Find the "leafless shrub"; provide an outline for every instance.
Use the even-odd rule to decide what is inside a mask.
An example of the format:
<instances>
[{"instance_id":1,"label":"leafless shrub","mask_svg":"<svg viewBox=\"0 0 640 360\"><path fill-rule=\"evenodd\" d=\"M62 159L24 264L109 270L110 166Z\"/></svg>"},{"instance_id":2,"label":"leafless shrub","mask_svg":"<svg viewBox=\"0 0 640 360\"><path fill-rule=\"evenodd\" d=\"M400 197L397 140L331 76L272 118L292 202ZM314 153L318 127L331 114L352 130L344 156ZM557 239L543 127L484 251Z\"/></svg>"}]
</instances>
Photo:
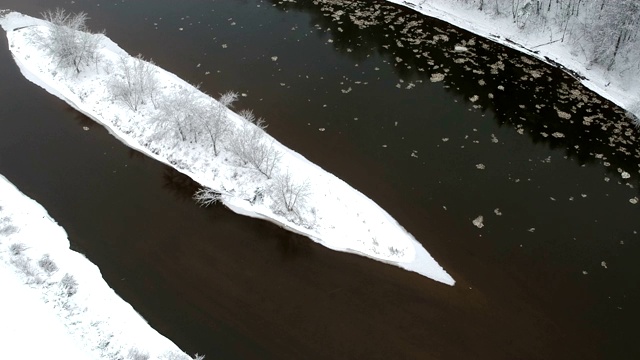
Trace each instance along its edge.
<instances>
[{"instance_id":1,"label":"leafless shrub","mask_svg":"<svg viewBox=\"0 0 640 360\"><path fill-rule=\"evenodd\" d=\"M108 86L110 92L115 100L122 102L132 110L137 111L140 105L144 104L147 98L157 107L156 99L158 88L158 81L156 77L156 72L154 64L151 60L146 61L140 54L133 58L123 55L120 59L118 68L119 72L111 77Z\"/></svg>"},{"instance_id":2,"label":"leafless shrub","mask_svg":"<svg viewBox=\"0 0 640 360\"><path fill-rule=\"evenodd\" d=\"M275 175L271 190L271 194L274 202L272 207L274 211L285 214L287 213L296 215L300 219L310 193L310 184L308 180L301 182L296 182L292 177L288 169L286 172Z\"/></svg>"},{"instance_id":3,"label":"leafless shrub","mask_svg":"<svg viewBox=\"0 0 640 360\"><path fill-rule=\"evenodd\" d=\"M23 251L27 249L27 246L23 243L15 243L11 245L10 245L9 249L11 254L15 256L22 254Z\"/></svg>"},{"instance_id":4,"label":"leafless shrub","mask_svg":"<svg viewBox=\"0 0 640 360\"><path fill-rule=\"evenodd\" d=\"M58 270L58 267L52 259L51 261L49 254L46 254L42 256L42 257L38 262L39 267L43 269L47 274L52 274Z\"/></svg>"},{"instance_id":5,"label":"leafless shrub","mask_svg":"<svg viewBox=\"0 0 640 360\"><path fill-rule=\"evenodd\" d=\"M196 143L202 135L203 131L202 123L207 117L207 107L203 104L204 99L195 91L191 89L182 89L165 96L159 101L158 112L153 118L155 124L156 136L160 139L178 141L190 141Z\"/></svg>"},{"instance_id":6,"label":"leafless shrub","mask_svg":"<svg viewBox=\"0 0 640 360\"><path fill-rule=\"evenodd\" d=\"M75 14L66 12L65 10L58 8L53 11L49 10L41 14L45 20L49 22L46 35L41 34L35 38L37 42L54 60L58 69L74 69L76 73L80 73L83 67L96 63L99 55L98 49L100 38L94 34L90 33L86 25L88 17L86 13L80 12Z\"/></svg>"},{"instance_id":7,"label":"leafless shrub","mask_svg":"<svg viewBox=\"0 0 640 360\"><path fill-rule=\"evenodd\" d=\"M205 187L200 189L193 195L193 199L200 205L206 207L214 204L218 202L223 198L221 193Z\"/></svg>"},{"instance_id":8,"label":"leafless shrub","mask_svg":"<svg viewBox=\"0 0 640 360\"><path fill-rule=\"evenodd\" d=\"M78 284L73 275L66 273L61 280L59 285L61 289L65 292L68 297L70 297L77 293Z\"/></svg>"},{"instance_id":9,"label":"leafless shrub","mask_svg":"<svg viewBox=\"0 0 640 360\"><path fill-rule=\"evenodd\" d=\"M274 170L278 165L282 155L275 147L273 140L266 140L264 130L266 126L261 118L256 119L251 111L240 112L246 120L242 124L230 138L228 143L229 151L233 154L246 165L248 165L270 179Z\"/></svg>"},{"instance_id":10,"label":"leafless shrub","mask_svg":"<svg viewBox=\"0 0 640 360\"><path fill-rule=\"evenodd\" d=\"M234 92L228 92L223 94L222 94L218 102L208 109L207 114L208 114L202 123L203 129L210 139L214 152L215 157L219 154L218 144L230 133L231 128L231 124L227 116L228 108L238 99L238 94Z\"/></svg>"},{"instance_id":11,"label":"leafless shrub","mask_svg":"<svg viewBox=\"0 0 640 360\"><path fill-rule=\"evenodd\" d=\"M30 261L26 256L18 255L11 257L10 262L19 270L25 275L29 277L35 277L37 274L37 268L33 267Z\"/></svg>"},{"instance_id":12,"label":"leafless shrub","mask_svg":"<svg viewBox=\"0 0 640 360\"><path fill-rule=\"evenodd\" d=\"M134 360L147 360L151 357L150 356L147 352L144 352L136 348L131 348L128 353L127 358L127 359Z\"/></svg>"},{"instance_id":13,"label":"leafless shrub","mask_svg":"<svg viewBox=\"0 0 640 360\"><path fill-rule=\"evenodd\" d=\"M11 219L8 217L2 217L4 218L0 218L0 236L8 236L15 233L19 230L19 228L11 224Z\"/></svg>"}]
</instances>

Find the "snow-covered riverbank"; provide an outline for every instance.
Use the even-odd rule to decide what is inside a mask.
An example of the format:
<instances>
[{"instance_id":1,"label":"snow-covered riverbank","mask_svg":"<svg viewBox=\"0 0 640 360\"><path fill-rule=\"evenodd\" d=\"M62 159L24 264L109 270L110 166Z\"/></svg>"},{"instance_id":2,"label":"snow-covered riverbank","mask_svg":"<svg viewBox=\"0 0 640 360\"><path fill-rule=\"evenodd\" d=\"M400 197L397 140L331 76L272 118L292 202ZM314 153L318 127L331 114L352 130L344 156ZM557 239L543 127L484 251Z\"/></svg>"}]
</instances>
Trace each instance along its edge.
<instances>
[{"instance_id":1,"label":"snow-covered riverbank","mask_svg":"<svg viewBox=\"0 0 640 360\"><path fill-rule=\"evenodd\" d=\"M71 359L103 359L126 358L132 350L148 354L151 359L182 360L191 359L169 340L150 327L142 317L127 303L116 294L103 279L98 268L82 255L70 249L66 232L51 218L43 207L23 194L4 177L0 175L0 281L3 296L0 296L0 340L0 359L36 358Z\"/></svg>"},{"instance_id":2,"label":"snow-covered riverbank","mask_svg":"<svg viewBox=\"0 0 640 360\"><path fill-rule=\"evenodd\" d=\"M607 71L601 66L589 65L583 54L566 42L560 41L563 36L560 28L555 35L553 25L548 25L546 31L534 31L519 27L507 13L496 15L489 1L484 7L484 11L480 11L476 2L466 3L457 1L441 0L386 0L407 7L425 15L436 18L506 46L530 55L554 66L560 66L579 79L588 88L635 115L638 122L640 117L640 83L632 80L624 73L617 73L613 71ZM523 1L519 6L524 7L527 1ZM505 13L511 9L503 9Z\"/></svg>"}]
</instances>

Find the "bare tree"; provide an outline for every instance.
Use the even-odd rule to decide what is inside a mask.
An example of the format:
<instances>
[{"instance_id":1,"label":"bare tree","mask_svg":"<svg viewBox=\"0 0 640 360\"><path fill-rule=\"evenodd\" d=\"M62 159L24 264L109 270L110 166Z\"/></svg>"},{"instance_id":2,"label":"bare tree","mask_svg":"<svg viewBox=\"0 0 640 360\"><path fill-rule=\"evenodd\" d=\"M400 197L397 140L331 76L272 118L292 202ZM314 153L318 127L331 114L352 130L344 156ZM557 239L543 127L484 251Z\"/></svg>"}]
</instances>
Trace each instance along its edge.
<instances>
[{"instance_id":1,"label":"bare tree","mask_svg":"<svg viewBox=\"0 0 640 360\"><path fill-rule=\"evenodd\" d=\"M193 199L200 205L206 207L217 203L222 200L222 193L206 187L200 189L193 195Z\"/></svg>"},{"instance_id":2,"label":"bare tree","mask_svg":"<svg viewBox=\"0 0 640 360\"><path fill-rule=\"evenodd\" d=\"M284 173L280 173L274 176L273 182L271 190L271 195L274 202L273 206L273 210L277 212L294 214L300 219L302 219L302 211L308 198L311 194L310 189L310 183L307 179L300 183L295 181L288 170Z\"/></svg>"},{"instance_id":3,"label":"bare tree","mask_svg":"<svg viewBox=\"0 0 640 360\"><path fill-rule=\"evenodd\" d=\"M246 165L248 165L270 179L274 169L276 168L281 158L282 154L275 148L273 140L266 139L264 128L266 127L262 118L256 119L250 111L240 112L244 117L244 121L229 140L228 145L228 150Z\"/></svg>"},{"instance_id":4,"label":"bare tree","mask_svg":"<svg viewBox=\"0 0 640 360\"><path fill-rule=\"evenodd\" d=\"M111 77L109 82L108 87L114 99L122 102L128 106L131 110L137 111L140 105L144 104L147 97L157 109L156 96L158 89L158 81L156 77L156 72L154 64L151 60L145 61L140 54L133 58L126 56L121 56L119 63L119 72Z\"/></svg>"},{"instance_id":5,"label":"bare tree","mask_svg":"<svg viewBox=\"0 0 640 360\"><path fill-rule=\"evenodd\" d=\"M207 108L205 104L206 99L196 91L189 89L182 89L165 96L159 101L158 112L151 118L155 125L155 137L165 140L184 141L188 141L196 143L202 135L202 122L207 116Z\"/></svg>"},{"instance_id":6,"label":"bare tree","mask_svg":"<svg viewBox=\"0 0 640 360\"><path fill-rule=\"evenodd\" d=\"M232 124L227 117L228 108L237 100L238 94L234 92L229 92L222 94L218 102L211 106L206 117L202 123L204 132L207 134L211 142L216 157L219 153L219 149L218 145L230 132Z\"/></svg>"},{"instance_id":7,"label":"bare tree","mask_svg":"<svg viewBox=\"0 0 640 360\"><path fill-rule=\"evenodd\" d=\"M54 60L58 68L65 69L73 69L79 74L84 66L88 66L97 61L100 37L95 34L91 34L86 26L87 14L83 12L74 14L65 12L63 9L58 8L54 11L48 10L42 14L43 18L49 22L47 35L42 34L35 39L42 46Z\"/></svg>"},{"instance_id":8,"label":"bare tree","mask_svg":"<svg viewBox=\"0 0 640 360\"><path fill-rule=\"evenodd\" d=\"M592 61L606 66L607 70L611 70L618 59L622 54L627 55L630 53L637 56L640 21L640 3L635 0L619 0L619 1L603 4L600 8L599 20L590 26L587 24L593 47ZM637 60L632 62L637 64Z\"/></svg>"}]
</instances>

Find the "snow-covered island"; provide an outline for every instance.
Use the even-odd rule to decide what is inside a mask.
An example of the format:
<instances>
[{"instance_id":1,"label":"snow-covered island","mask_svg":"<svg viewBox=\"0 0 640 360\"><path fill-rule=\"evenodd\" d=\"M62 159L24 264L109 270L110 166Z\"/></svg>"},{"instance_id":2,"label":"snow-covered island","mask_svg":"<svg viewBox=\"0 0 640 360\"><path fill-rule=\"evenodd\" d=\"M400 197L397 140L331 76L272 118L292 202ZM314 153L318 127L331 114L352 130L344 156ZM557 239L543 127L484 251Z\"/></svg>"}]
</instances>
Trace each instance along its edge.
<instances>
[{"instance_id":1,"label":"snow-covered island","mask_svg":"<svg viewBox=\"0 0 640 360\"><path fill-rule=\"evenodd\" d=\"M289 230L303 235L331 249L357 254L404 268L449 285L456 283L412 235L374 202L344 182L278 142L265 132L263 123L249 112L234 113L226 107L234 100L236 94L227 94L217 101L171 73L137 57L132 57L104 35L85 32L84 19L78 23L68 14L51 12L50 20L64 21L71 29L11 11L2 21L14 59L25 77L66 102L79 111L108 128L111 133L127 145L180 171L205 187L196 197L203 203L219 201L237 213L271 221ZM71 42L82 47L71 50L49 45L49 40L57 36L76 37Z\"/></svg>"}]
</instances>

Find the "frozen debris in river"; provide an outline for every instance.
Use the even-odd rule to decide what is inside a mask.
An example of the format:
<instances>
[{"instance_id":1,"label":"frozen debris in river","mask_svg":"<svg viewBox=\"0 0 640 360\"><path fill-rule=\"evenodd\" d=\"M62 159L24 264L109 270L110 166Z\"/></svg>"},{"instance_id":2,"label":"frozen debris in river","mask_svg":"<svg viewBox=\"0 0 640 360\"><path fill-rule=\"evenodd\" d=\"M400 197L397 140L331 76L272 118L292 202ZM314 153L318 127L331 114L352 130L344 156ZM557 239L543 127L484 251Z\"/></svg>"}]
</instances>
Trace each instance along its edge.
<instances>
[{"instance_id":1,"label":"frozen debris in river","mask_svg":"<svg viewBox=\"0 0 640 360\"><path fill-rule=\"evenodd\" d=\"M442 141L445 142L449 141L449 138L442 138Z\"/></svg>"},{"instance_id":2,"label":"frozen debris in river","mask_svg":"<svg viewBox=\"0 0 640 360\"><path fill-rule=\"evenodd\" d=\"M527 231L532 233L535 232L535 228L531 227L533 228L529 228Z\"/></svg>"},{"instance_id":3,"label":"frozen debris in river","mask_svg":"<svg viewBox=\"0 0 640 360\"><path fill-rule=\"evenodd\" d=\"M618 172L620 173L622 178L625 179L626 179L630 178L630 174L628 172L621 170L623 169L618 168Z\"/></svg>"},{"instance_id":4,"label":"frozen debris in river","mask_svg":"<svg viewBox=\"0 0 640 360\"><path fill-rule=\"evenodd\" d=\"M635 205L636 204L637 204L639 200L638 197L636 197L629 199L629 201L630 203Z\"/></svg>"},{"instance_id":5,"label":"frozen debris in river","mask_svg":"<svg viewBox=\"0 0 640 360\"><path fill-rule=\"evenodd\" d=\"M481 163L477 164L476 163L476 168L480 170L484 170L485 169L485 165Z\"/></svg>"},{"instance_id":6,"label":"frozen debris in river","mask_svg":"<svg viewBox=\"0 0 640 360\"><path fill-rule=\"evenodd\" d=\"M480 215L472 221L473 225L479 228L482 228L484 226L483 221L484 219L482 215Z\"/></svg>"},{"instance_id":7,"label":"frozen debris in river","mask_svg":"<svg viewBox=\"0 0 640 360\"><path fill-rule=\"evenodd\" d=\"M433 82L439 82L444 80L445 75L441 73L433 73L432 75L431 73L430 81Z\"/></svg>"},{"instance_id":8,"label":"frozen debris in river","mask_svg":"<svg viewBox=\"0 0 640 360\"><path fill-rule=\"evenodd\" d=\"M606 269L607 269L607 265L605 261L602 261L601 264L602 267Z\"/></svg>"},{"instance_id":9,"label":"frozen debris in river","mask_svg":"<svg viewBox=\"0 0 640 360\"><path fill-rule=\"evenodd\" d=\"M500 216L502 215L502 212L498 209L500 208L498 208L494 209L494 211L495 215Z\"/></svg>"},{"instance_id":10,"label":"frozen debris in river","mask_svg":"<svg viewBox=\"0 0 640 360\"><path fill-rule=\"evenodd\" d=\"M478 95L474 95L468 99L472 102L476 102L479 98L479 96Z\"/></svg>"},{"instance_id":11,"label":"frozen debris in river","mask_svg":"<svg viewBox=\"0 0 640 360\"><path fill-rule=\"evenodd\" d=\"M467 49L465 46L457 45L454 47L454 51L460 52L467 51L468 51L468 47Z\"/></svg>"},{"instance_id":12,"label":"frozen debris in river","mask_svg":"<svg viewBox=\"0 0 640 360\"><path fill-rule=\"evenodd\" d=\"M272 56L271 59L273 61L277 61L278 60L278 56Z\"/></svg>"},{"instance_id":13,"label":"frozen debris in river","mask_svg":"<svg viewBox=\"0 0 640 360\"><path fill-rule=\"evenodd\" d=\"M571 118L571 114L562 111L558 109L556 109L558 116L559 117L563 119L567 119L567 120Z\"/></svg>"},{"instance_id":14,"label":"frozen debris in river","mask_svg":"<svg viewBox=\"0 0 640 360\"><path fill-rule=\"evenodd\" d=\"M555 132L551 134L553 137L558 138L563 138L566 136L563 133L559 132Z\"/></svg>"},{"instance_id":15,"label":"frozen debris in river","mask_svg":"<svg viewBox=\"0 0 640 360\"><path fill-rule=\"evenodd\" d=\"M417 150L413 150L411 154L411 157L418 158L417 152L418 152Z\"/></svg>"}]
</instances>

